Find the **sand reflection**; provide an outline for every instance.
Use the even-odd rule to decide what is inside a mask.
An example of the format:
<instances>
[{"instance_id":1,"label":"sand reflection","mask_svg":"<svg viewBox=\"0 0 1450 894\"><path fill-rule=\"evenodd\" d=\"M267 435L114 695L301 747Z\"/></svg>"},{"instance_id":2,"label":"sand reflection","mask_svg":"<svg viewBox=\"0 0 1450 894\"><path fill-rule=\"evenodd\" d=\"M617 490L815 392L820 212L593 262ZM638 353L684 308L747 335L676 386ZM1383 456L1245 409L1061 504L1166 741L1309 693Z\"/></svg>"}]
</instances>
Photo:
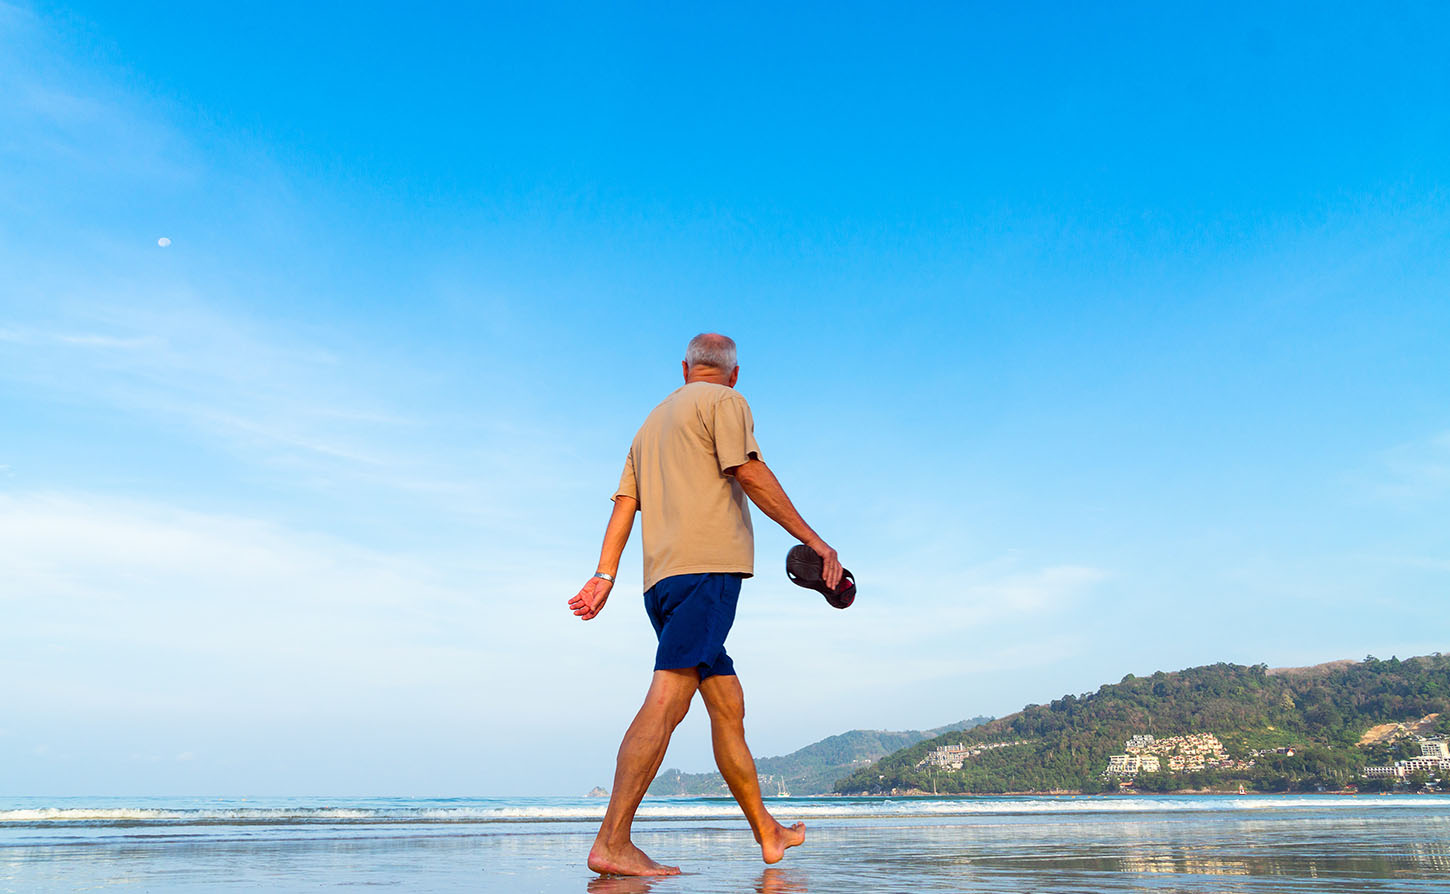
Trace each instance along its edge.
<instances>
[{"instance_id":1,"label":"sand reflection","mask_svg":"<svg viewBox=\"0 0 1450 894\"><path fill-rule=\"evenodd\" d=\"M774 867L765 869L756 884L755 891L759 894L807 894L808 890L803 876L788 869Z\"/></svg>"},{"instance_id":2,"label":"sand reflection","mask_svg":"<svg viewBox=\"0 0 1450 894\"><path fill-rule=\"evenodd\" d=\"M598 876L587 883L586 891L590 894L643 894L650 891L660 880L659 878L646 877Z\"/></svg>"},{"instance_id":3,"label":"sand reflection","mask_svg":"<svg viewBox=\"0 0 1450 894\"><path fill-rule=\"evenodd\" d=\"M672 883L678 886L679 876L646 877L600 876L590 880L586 887L587 894L646 894L662 883ZM764 870L756 881L753 890L759 894L809 894L805 878L800 874L787 869L772 867Z\"/></svg>"}]
</instances>

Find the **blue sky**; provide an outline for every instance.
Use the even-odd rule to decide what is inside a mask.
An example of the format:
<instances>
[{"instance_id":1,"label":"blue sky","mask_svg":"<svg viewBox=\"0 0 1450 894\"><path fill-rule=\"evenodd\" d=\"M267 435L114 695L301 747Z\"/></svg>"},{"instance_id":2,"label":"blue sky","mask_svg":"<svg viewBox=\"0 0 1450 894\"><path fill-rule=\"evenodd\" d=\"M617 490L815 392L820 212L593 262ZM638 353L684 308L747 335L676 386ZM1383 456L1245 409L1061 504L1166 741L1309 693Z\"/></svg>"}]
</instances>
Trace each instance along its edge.
<instances>
[{"instance_id":1,"label":"blue sky","mask_svg":"<svg viewBox=\"0 0 1450 894\"><path fill-rule=\"evenodd\" d=\"M623 453L643 414L676 385L684 341L702 329L735 336L763 450L799 505L862 580L858 604L840 613L783 580L786 536L764 522L732 645L749 698L752 746L773 755L852 727L917 728L1016 708L1137 674L1222 660L1283 665L1444 649L1450 497L1450 118L1444 9L1351 7L797 6L449 9L0 5L0 677L0 792L14 794L575 794L609 781L615 746L648 681L652 635L640 606L637 543L606 614L582 625L563 606L592 568ZM710 767L704 717L688 718L666 765Z\"/></svg>"}]
</instances>

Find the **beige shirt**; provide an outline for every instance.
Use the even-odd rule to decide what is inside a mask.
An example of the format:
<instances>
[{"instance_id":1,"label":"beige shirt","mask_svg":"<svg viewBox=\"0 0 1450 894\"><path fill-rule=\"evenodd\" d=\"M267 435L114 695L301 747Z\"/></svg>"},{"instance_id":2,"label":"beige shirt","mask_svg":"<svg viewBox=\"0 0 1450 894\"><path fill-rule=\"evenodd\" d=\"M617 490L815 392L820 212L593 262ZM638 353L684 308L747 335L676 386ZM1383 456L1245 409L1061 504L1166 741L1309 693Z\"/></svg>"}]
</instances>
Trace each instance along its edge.
<instances>
[{"instance_id":1,"label":"beige shirt","mask_svg":"<svg viewBox=\"0 0 1450 894\"><path fill-rule=\"evenodd\" d=\"M696 381L677 389L650 413L633 440L615 497L628 496L639 500L643 532L644 587L646 591L664 578L679 574L725 571L753 575L753 533L747 499L737 481L724 472L761 455L753 434L753 418L746 399L728 386Z\"/></svg>"}]
</instances>

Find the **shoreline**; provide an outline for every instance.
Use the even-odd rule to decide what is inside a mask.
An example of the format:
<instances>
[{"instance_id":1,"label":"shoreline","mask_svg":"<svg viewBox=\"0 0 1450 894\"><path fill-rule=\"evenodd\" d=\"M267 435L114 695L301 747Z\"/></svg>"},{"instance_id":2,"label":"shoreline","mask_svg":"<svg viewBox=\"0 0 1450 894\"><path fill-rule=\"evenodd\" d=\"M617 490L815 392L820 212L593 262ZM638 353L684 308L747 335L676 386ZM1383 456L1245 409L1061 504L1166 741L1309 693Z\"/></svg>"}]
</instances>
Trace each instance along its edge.
<instances>
[{"instance_id":1,"label":"shoreline","mask_svg":"<svg viewBox=\"0 0 1450 894\"><path fill-rule=\"evenodd\" d=\"M1393 796L1444 795L1450 792L1414 792L1402 790L1378 791L1364 791L1353 789L1343 789L1308 792L1240 790L1236 789L1201 789L1155 792L1127 789L1111 792L1084 793L1078 790L1056 790L977 793L968 792L934 793L918 789L890 792L872 792L830 793L802 795L773 795L763 797L767 801L778 800L833 799L850 798L929 799L1054 797L1104 797L1127 796L1143 797L1268 796ZM731 801L730 794L697 794L647 795L647 800L667 801L711 798Z\"/></svg>"},{"instance_id":2,"label":"shoreline","mask_svg":"<svg viewBox=\"0 0 1450 894\"><path fill-rule=\"evenodd\" d=\"M1059 790L976 793L934 793L916 789L888 793L872 792L836 793L813 795L788 795L783 797L796 799L815 798L915 798L938 799L965 798L1052 797L1102 797L1125 796L1151 797L1206 796L1318 796L1335 795L1340 796L1417 795L1425 793L1402 791L1367 792L1351 789L1330 790L1310 792L1198 789L1167 792L1150 792L1128 789L1112 792L1085 793L1077 790ZM699 796L664 796L674 798L703 797Z\"/></svg>"}]
</instances>

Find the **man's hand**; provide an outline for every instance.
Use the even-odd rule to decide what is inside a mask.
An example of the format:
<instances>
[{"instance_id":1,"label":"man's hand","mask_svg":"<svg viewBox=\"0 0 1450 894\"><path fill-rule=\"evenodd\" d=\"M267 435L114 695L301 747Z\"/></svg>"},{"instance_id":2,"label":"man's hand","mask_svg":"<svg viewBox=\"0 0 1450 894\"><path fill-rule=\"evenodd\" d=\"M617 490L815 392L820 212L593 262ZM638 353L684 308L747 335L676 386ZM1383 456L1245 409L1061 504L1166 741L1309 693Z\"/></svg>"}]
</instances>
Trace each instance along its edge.
<instances>
[{"instance_id":1,"label":"man's hand","mask_svg":"<svg viewBox=\"0 0 1450 894\"><path fill-rule=\"evenodd\" d=\"M636 498L621 493L615 496L614 505L606 531L599 561L595 572L616 575L621 554L629 538L634 516L640 504ZM568 603L575 615L586 621L595 618L603 608L612 589L613 582L594 575Z\"/></svg>"},{"instance_id":2,"label":"man's hand","mask_svg":"<svg viewBox=\"0 0 1450 894\"><path fill-rule=\"evenodd\" d=\"M822 571L824 582L834 591L839 585L844 573L843 568L838 559L837 552L818 537L806 544L823 559L823 567Z\"/></svg>"},{"instance_id":3,"label":"man's hand","mask_svg":"<svg viewBox=\"0 0 1450 894\"><path fill-rule=\"evenodd\" d=\"M612 589L613 583L602 578L592 577L569 602L569 606L575 615L586 621L594 618L601 612L605 605Z\"/></svg>"}]
</instances>

